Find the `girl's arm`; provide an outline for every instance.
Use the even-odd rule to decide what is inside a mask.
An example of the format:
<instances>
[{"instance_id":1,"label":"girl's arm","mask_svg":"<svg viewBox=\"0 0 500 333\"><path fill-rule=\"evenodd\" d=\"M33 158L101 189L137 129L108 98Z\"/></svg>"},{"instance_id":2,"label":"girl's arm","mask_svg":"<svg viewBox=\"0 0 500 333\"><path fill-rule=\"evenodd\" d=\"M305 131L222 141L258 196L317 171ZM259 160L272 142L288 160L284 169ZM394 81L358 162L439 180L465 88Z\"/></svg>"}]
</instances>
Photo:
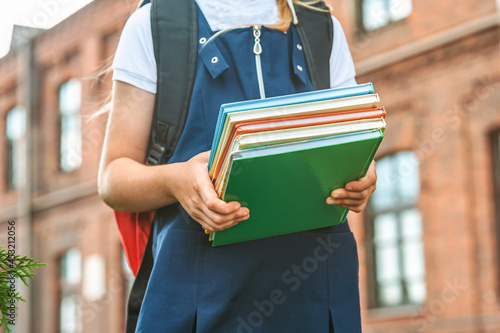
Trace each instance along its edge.
<instances>
[{"instance_id":1,"label":"girl's arm","mask_svg":"<svg viewBox=\"0 0 500 333\"><path fill-rule=\"evenodd\" d=\"M103 201L112 208L119 211L138 212L157 209L166 205L179 202L188 213L204 228L210 231L222 230L248 218L249 211L236 202L226 203L219 199L209 178L207 168L209 152L202 153L183 163L175 163L157 166L148 166L144 165L153 115L155 95L123 82L114 80L112 106L108 121L98 177L98 191Z\"/></svg>"}]
</instances>

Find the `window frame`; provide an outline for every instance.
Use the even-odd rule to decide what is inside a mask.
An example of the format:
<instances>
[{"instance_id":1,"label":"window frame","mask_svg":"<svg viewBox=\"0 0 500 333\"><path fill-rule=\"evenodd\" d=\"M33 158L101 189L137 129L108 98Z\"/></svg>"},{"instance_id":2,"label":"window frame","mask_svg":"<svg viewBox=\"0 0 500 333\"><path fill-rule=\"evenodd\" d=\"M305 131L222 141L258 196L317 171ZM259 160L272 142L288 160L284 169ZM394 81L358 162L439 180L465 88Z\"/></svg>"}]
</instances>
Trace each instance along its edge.
<instances>
[{"instance_id":1,"label":"window frame","mask_svg":"<svg viewBox=\"0 0 500 333\"><path fill-rule=\"evenodd\" d=\"M7 192L12 191L16 191L16 187L13 181L14 176L12 170L14 169L13 152L14 149L12 141L7 136L5 146L6 146L5 167L6 165L5 174L5 187ZM7 131L7 121L5 127Z\"/></svg>"},{"instance_id":2,"label":"window frame","mask_svg":"<svg viewBox=\"0 0 500 333\"><path fill-rule=\"evenodd\" d=\"M123 329L125 329L127 319L125 314L127 313L128 305L128 300L129 300L133 284L136 277L133 273L128 265L128 260L127 262L125 251L120 241L119 245L120 251L119 250L120 256L120 267L122 282L122 298L123 314L124 314L122 322L124 326L123 325Z\"/></svg>"},{"instance_id":3,"label":"window frame","mask_svg":"<svg viewBox=\"0 0 500 333\"><path fill-rule=\"evenodd\" d=\"M367 29L364 23L364 14L363 16L364 2L366 0L356 0L355 3L355 10L356 14L355 17L357 24L358 30L364 33L368 34L378 32L389 27L404 21L412 14L413 10L413 0L409 0L412 2L412 10L406 17L399 19L393 20L389 14L389 19L387 23L377 28L373 29ZM388 2L392 0L382 0Z\"/></svg>"},{"instance_id":4,"label":"window frame","mask_svg":"<svg viewBox=\"0 0 500 333\"><path fill-rule=\"evenodd\" d=\"M425 298L421 303L416 304L411 302L409 296L409 281L404 275L404 238L403 234L401 214L407 210L416 209L420 212L418 205L419 198L421 194L421 185L415 202L409 203L402 203L386 208L375 210L370 200L365 210L365 223L367 272L367 282L368 306L369 310L379 310L401 308L419 306L425 302ZM375 220L378 215L391 213L396 215L396 227L397 235L395 247L398 253L398 271L400 275L400 285L402 289L402 301L395 305L386 305L381 302L380 289L377 279L377 261L376 257L377 247L374 241L375 231ZM398 153L411 152L418 156L413 150L400 150L383 156L377 159L379 161L385 158L394 158ZM424 261L424 275L422 278L427 291L427 286L425 264L425 249L422 254ZM424 247L424 232L422 231L420 242ZM422 218L422 228L424 227ZM418 181L421 182L421 176Z\"/></svg>"},{"instance_id":5,"label":"window frame","mask_svg":"<svg viewBox=\"0 0 500 333\"><path fill-rule=\"evenodd\" d=\"M495 259L500 266L500 197L500 128L494 130L490 133L489 137L491 156L491 172L493 183L493 199L495 219L496 254L497 258ZM497 292L500 291L500 270L497 274L497 287L496 285Z\"/></svg>"},{"instance_id":6,"label":"window frame","mask_svg":"<svg viewBox=\"0 0 500 333\"><path fill-rule=\"evenodd\" d=\"M82 90L83 86L81 80L76 77L69 77L64 80L59 85L57 89L57 109L58 129L59 133L58 140L58 153L57 155L58 159L57 163L58 167L58 171L61 173L68 174L74 172L78 170L82 167L83 163L83 141L82 120L82 116L81 112L82 106L82 96L83 98ZM69 170L64 170L62 161L63 155L62 150L63 138L62 140L63 132L62 128L63 124L63 119L64 117L61 106L61 91L64 85L72 81L75 81L79 83L80 87L80 97L79 106L77 111L73 113L73 116L77 115L78 117L80 128L80 145L81 143L80 151L81 159L79 165Z\"/></svg>"},{"instance_id":7,"label":"window frame","mask_svg":"<svg viewBox=\"0 0 500 333\"><path fill-rule=\"evenodd\" d=\"M5 119L4 123L5 153L5 157L4 161L5 169L4 175L6 192L12 192L17 191L19 185L14 179L15 174L14 174L13 170L16 169L15 162L15 147L14 140L11 140L8 135L9 125L8 119L11 112L17 111L21 111L25 113L23 117L26 117L26 111L21 105L17 104L11 106L6 113L4 119ZM26 134L26 124L25 122L22 136ZM26 118L23 119L26 121Z\"/></svg>"},{"instance_id":8,"label":"window frame","mask_svg":"<svg viewBox=\"0 0 500 333\"><path fill-rule=\"evenodd\" d=\"M78 318L79 314L78 310L81 299L82 276L83 268L83 255L81 250L77 246L73 246L68 248L61 252L59 256L56 257L57 263L57 285L58 287L56 300L57 302L56 307L57 311L56 332L60 333L62 332L61 321L61 306L65 295L70 294L75 297L76 311L76 333L82 333L81 326L83 324L81 321L82 317ZM80 258L80 274L78 282L74 283L68 283L63 277L63 261L70 250L75 250L79 252ZM84 310L80 306L80 311Z\"/></svg>"}]
</instances>

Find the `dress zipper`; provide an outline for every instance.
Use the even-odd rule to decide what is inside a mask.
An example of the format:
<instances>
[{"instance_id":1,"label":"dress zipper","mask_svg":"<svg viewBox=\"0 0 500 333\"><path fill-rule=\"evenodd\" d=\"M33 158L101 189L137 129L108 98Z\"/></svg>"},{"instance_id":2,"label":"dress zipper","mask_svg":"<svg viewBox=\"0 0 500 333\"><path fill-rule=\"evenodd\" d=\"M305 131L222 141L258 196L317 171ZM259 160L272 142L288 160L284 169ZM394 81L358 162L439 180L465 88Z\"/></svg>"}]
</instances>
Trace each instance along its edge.
<instances>
[{"instance_id":1,"label":"dress zipper","mask_svg":"<svg viewBox=\"0 0 500 333\"><path fill-rule=\"evenodd\" d=\"M253 29L253 33L255 40L253 51L255 55L256 65L256 69L258 82L260 95L261 98L265 98L265 92L263 78L261 62L261 59L262 47L260 43L261 29L259 25L254 25Z\"/></svg>"}]
</instances>

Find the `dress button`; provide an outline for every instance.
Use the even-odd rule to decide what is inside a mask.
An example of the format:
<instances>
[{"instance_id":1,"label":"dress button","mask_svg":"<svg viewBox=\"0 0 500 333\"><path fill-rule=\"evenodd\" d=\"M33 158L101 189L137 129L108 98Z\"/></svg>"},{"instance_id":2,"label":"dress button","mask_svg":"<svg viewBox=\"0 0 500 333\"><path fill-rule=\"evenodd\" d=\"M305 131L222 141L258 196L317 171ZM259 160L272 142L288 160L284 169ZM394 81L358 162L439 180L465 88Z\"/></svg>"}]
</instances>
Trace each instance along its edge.
<instances>
[{"instance_id":1,"label":"dress button","mask_svg":"<svg viewBox=\"0 0 500 333\"><path fill-rule=\"evenodd\" d=\"M297 49L301 51L302 50L302 46L299 44L297 44Z\"/></svg>"},{"instance_id":2,"label":"dress button","mask_svg":"<svg viewBox=\"0 0 500 333\"><path fill-rule=\"evenodd\" d=\"M201 44L205 44L207 40L205 39L207 38L204 37L200 38L199 43Z\"/></svg>"},{"instance_id":3,"label":"dress button","mask_svg":"<svg viewBox=\"0 0 500 333\"><path fill-rule=\"evenodd\" d=\"M300 71L303 71L303 68L299 65L297 65L297 69Z\"/></svg>"},{"instance_id":4,"label":"dress button","mask_svg":"<svg viewBox=\"0 0 500 333\"><path fill-rule=\"evenodd\" d=\"M217 57L213 57L211 60L211 62L215 64L216 63L218 62L218 58Z\"/></svg>"}]
</instances>

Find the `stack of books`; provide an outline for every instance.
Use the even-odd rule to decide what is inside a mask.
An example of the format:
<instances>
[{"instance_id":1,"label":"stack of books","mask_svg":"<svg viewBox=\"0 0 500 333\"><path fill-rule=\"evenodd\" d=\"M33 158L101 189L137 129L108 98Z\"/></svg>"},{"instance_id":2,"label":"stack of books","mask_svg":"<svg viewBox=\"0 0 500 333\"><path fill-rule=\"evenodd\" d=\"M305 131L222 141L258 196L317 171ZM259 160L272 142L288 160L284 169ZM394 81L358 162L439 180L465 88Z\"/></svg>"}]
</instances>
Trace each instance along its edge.
<instances>
[{"instance_id":1,"label":"stack of books","mask_svg":"<svg viewBox=\"0 0 500 333\"><path fill-rule=\"evenodd\" d=\"M209 161L209 174L221 199L227 202L236 201L250 210L250 218L228 229L209 234L213 246L224 245L336 225L345 221L348 210L337 205L327 205L325 200L333 190L344 187L346 183L362 178L366 173L382 140L385 127L385 108L379 107L380 101L372 83L317 91L221 105Z\"/></svg>"}]
</instances>

